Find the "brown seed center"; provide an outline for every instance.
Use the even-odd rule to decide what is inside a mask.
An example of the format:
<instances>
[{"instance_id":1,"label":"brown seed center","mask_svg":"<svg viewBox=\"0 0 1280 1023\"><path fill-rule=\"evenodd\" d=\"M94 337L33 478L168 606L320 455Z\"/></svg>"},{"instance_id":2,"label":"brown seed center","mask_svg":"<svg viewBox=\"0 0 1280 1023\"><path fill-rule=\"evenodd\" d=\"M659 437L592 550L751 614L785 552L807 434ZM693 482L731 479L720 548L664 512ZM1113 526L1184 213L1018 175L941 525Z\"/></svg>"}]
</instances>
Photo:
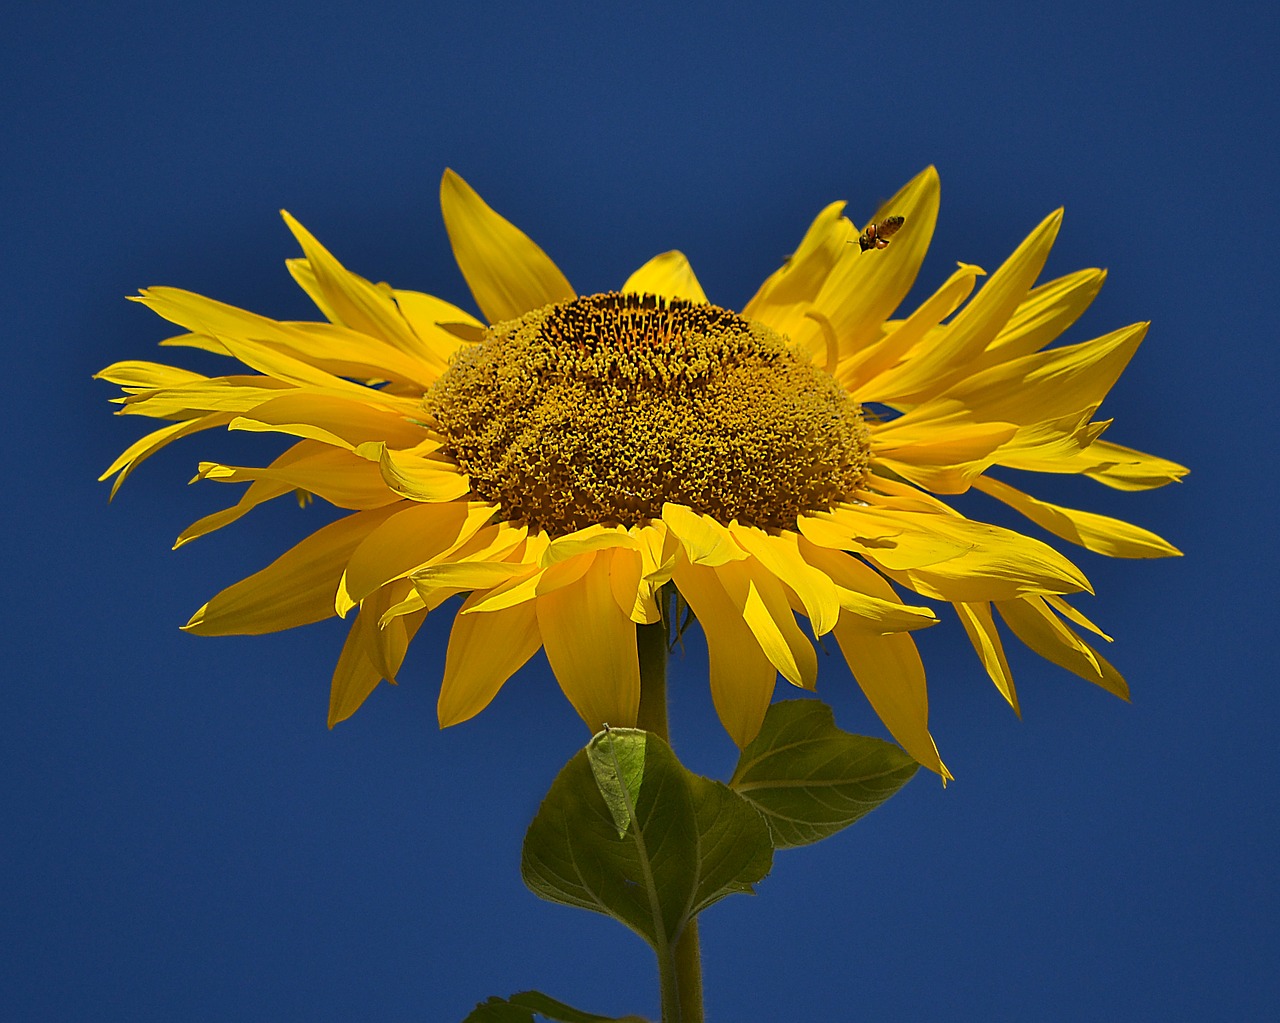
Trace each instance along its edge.
<instances>
[{"instance_id":1,"label":"brown seed center","mask_svg":"<svg viewBox=\"0 0 1280 1023\"><path fill-rule=\"evenodd\" d=\"M450 454L470 477L473 493L500 506L508 520L524 520L557 536L598 522L634 525L659 516L665 502L684 504L726 523L732 520L763 527L794 528L797 514L825 509L857 490L868 463L868 435L859 405L827 374L799 358L780 334L721 307L644 295L604 293L550 305L488 328L481 343L464 349L424 399Z\"/></svg>"}]
</instances>

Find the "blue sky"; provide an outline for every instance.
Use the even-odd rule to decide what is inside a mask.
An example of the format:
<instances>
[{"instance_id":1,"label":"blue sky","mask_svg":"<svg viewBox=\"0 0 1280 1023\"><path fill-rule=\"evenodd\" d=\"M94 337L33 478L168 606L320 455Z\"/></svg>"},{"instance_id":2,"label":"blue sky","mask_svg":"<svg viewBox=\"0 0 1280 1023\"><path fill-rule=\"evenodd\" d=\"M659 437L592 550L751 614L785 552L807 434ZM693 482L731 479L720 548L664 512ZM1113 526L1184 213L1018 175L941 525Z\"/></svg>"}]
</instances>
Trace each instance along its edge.
<instances>
[{"instance_id":1,"label":"blue sky","mask_svg":"<svg viewBox=\"0 0 1280 1023\"><path fill-rule=\"evenodd\" d=\"M1067 218L1045 275L1107 266L1108 285L1070 337L1079 341L1146 318L1154 327L1106 406L1114 439L1191 465L1187 483L1146 494L1119 494L1076 480L1052 480L1038 494L1132 519L1170 538L1187 557L1149 563L1079 557L1099 592L1087 610L1118 639L1110 653L1135 692L1129 706L1028 655L1013 660L1025 718L1014 718L950 624L923 636L934 732L957 781L945 790L923 772L894 800L836 840L781 855L756 897L728 899L702 918L709 1019L1260 1019L1276 1001L1275 677L1269 587L1275 569L1275 149L1277 13L1270 5L1068 4L1033 15L1023 4L815 4L455 5L396 4L25 5L0 40L5 313L12 387L4 446L10 588L0 901L0 996L13 1020L460 1020L478 999L535 987L596 1012L656 1014L656 975L646 946L615 923L537 900L518 880L520 837L556 770L588 737L538 658L481 717L442 734L433 723L448 617L424 627L397 689L382 688L350 723L325 730L326 687L343 632L330 622L274 637L203 640L177 631L196 606L312 529L323 512L273 507L176 553L168 548L185 524L227 502L229 491L186 484L200 459L262 459L264 438L214 436L169 448L134 474L112 505L95 477L139 430L108 414L110 389L89 374L118 358L155 358L166 326L123 297L148 284L175 284L284 319L312 315L282 266L297 250L275 211L286 206L354 271L470 304L438 218L438 175L451 165L552 254L580 291L607 290L657 251L685 250L714 302L741 305L827 201L845 198L856 221L928 163L941 170L943 208L921 286L937 285L959 259L993 268L1047 212L1065 205ZM673 739L691 767L724 777L734 757L706 696L704 653L696 639L673 667ZM830 659L818 684L845 729L882 734L846 671Z\"/></svg>"}]
</instances>

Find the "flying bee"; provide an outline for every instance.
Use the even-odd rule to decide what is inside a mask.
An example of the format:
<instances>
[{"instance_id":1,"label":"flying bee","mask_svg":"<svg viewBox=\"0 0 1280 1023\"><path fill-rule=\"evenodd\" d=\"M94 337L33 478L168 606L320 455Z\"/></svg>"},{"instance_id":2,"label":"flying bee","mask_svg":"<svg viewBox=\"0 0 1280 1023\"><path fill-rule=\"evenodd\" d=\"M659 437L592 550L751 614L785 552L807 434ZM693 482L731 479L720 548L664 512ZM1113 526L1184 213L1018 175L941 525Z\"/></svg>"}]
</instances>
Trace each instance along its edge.
<instances>
[{"instance_id":1,"label":"flying bee","mask_svg":"<svg viewBox=\"0 0 1280 1023\"><path fill-rule=\"evenodd\" d=\"M890 239L904 224L905 218L901 216L891 216L878 222L874 222L866 228L858 238L860 249L865 252L873 248L878 249L886 249Z\"/></svg>"}]
</instances>

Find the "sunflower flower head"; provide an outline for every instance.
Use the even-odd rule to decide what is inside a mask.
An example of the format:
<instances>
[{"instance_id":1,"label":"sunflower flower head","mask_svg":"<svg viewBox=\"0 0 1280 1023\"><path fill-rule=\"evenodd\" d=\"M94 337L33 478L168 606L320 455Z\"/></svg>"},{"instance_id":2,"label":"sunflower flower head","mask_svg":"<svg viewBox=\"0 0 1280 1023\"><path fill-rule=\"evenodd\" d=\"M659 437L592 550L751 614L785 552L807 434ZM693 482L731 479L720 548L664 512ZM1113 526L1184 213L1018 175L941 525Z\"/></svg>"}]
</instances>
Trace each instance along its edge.
<instances>
[{"instance_id":1,"label":"sunflower flower head","mask_svg":"<svg viewBox=\"0 0 1280 1023\"><path fill-rule=\"evenodd\" d=\"M425 408L445 441L441 450L467 474L474 493L500 507L505 515L559 536L605 522L634 528L661 517L664 503L687 505L723 523L794 529L799 513L826 510L860 485L868 464L868 434L858 405L828 375L790 351L782 335L718 306L651 295L606 293L547 306L488 329L481 344L462 350L424 400Z\"/></svg>"},{"instance_id":2,"label":"sunflower flower head","mask_svg":"<svg viewBox=\"0 0 1280 1023\"><path fill-rule=\"evenodd\" d=\"M531 656L543 649L562 689L589 727L635 724L639 700L636 626L662 621L667 586L677 589L706 634L712 695L722 722L739 746L756 736L778 678L814 688L819 666L811 637L832 634L859 685L896 740L923 765L949 778L930 733L924 667L911 632L939 621L931 602L960 620L984 669L1014 711L1020 706L1004 649L1005 636L1123 698L1128 686L1081 632L1110 639L1065 596L1092 590L1082 571L1046 541L960 515L944 498L975 489L1021 513L1037 529L1102 555L1143 558L1179 553L1159 536L1124 521L1036 499L990 471L1072 473L1119 490L1146 490L1181 478L1183 467L1103 439L1098 407L1146 332L1142 323L1075 345L1053 345L1096 295L1105 274L1090 269L1036 285L1062 215L1048 216L993 275L965 263L914 311L897 313L926 252L938 210L938 176L929 167L858 230L836 202L820 212L786 262L739 312L710 303L680 252L655 256L617 289L579 296L544 251L447 170L440 199L452 247L483 319L435 296L373 283L347 270L289 214L284 216L305 254L287 265L325 321L279 322L174 288L149 288L137 299L187 331L162 343L214 351L241 364L232 375L209 377L155 362L118 362L98 375L123 387L119 412L166 422L123 452L103 476L119 483L146 457L176 439L216 426L282 434L293 442L266 467L201 462L197 478L244 485L238 502L187 527L179 546L231 523L261 503L289 494L316 496L347 513L199 608L185 628L198 634L254 634L355 614L331 683L329 724L352 715L382 679L395 682L410 641L427 616L457 595L437 713L443 726L474 717Z\"/></svg>"}]
</instances>

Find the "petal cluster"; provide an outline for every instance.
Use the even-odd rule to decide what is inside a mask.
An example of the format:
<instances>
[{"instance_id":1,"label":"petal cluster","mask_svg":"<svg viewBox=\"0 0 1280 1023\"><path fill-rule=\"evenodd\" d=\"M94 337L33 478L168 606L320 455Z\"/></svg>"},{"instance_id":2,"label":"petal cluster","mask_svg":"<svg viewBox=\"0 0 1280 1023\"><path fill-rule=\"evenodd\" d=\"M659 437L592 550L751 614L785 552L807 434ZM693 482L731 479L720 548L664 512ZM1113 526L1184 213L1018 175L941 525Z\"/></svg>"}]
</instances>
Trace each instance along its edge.
<instances>
[{"instance_id":1,"label":"petal cluster","mask_svg":"<svg viewBox=\"0 0 1280 1023\"><path fill-rule=\"evenodd\" d=\"M481 499L444 444L421 400L449 369L451 357L495 325L577 296L548 255L452 172L445 172L440 199L453 251L484 320L434 296L371 282L347 270L291 216L283 214L305 254L287 265L325 322L279 322L175 288L146 288L137 299L185 331L161 344L204 349L239 363L230 375L210 377L154 362L120 362L98 374L123 388L119 412L165 423L129 447L102 475L118 485L141 461L174 440L214 427L277 433L292 443L266 467L200 463L197 478L244 485L237 502L188 526L179 545L228 525L258 505L281 496L317 497L348 512L200 608L185 629L206 635L266 633L339 615L352 621L331 685L329 724L350 717L381 680L395 681L410 641L428 614L458 594L437 711L442 726L464 721L486 707L506 680L542 648L566 696L589 727L634 724L640 698L635 626L662 620L665 586L676 588L707 636L712 697L728 733L742 746L756 736L779 675L798 687L814 688L819 664L811 637L833 636L865 695L896 739L923 765L949 778L929 730L925 670L911 633L939 620L930 600L958 616L984 669L1015 711L1019 701L1002 643L1008 633L1047 659L1124 698L1126 682L1081 633L1110 639L1065 598L1092 588L1079 568L1047 542L961 515L942 498L976 490L1013 509L1047 534L1107 556L1141 558L1179 553L1155 533L1116 519L1039 500L990 473L1006 469L1081 475L1118 490L1144 490L1182 478L1183 466L1102 439L1101 403L1143 338L1143 323L1080 344L1052 345L1097 295L1105 274L1094 269L1037 284L1062 218L1047 217L992 275L965 263L913 311L898 312L928 248L938 209L938 178L929 167L871 218L904 217L891 245L863 252L841 202L821 210L786 263L764 282L741 314L790 339L793 351L829 375L868 411L870 465L860 484L829 507L799 515L793 527L758 529L673 500L636 525L602 520L559 536L513 517L497 501ZM638 268L619 290L700 303L707 299L684 255L668 251Z\"/></svg>"}]
</instances>

